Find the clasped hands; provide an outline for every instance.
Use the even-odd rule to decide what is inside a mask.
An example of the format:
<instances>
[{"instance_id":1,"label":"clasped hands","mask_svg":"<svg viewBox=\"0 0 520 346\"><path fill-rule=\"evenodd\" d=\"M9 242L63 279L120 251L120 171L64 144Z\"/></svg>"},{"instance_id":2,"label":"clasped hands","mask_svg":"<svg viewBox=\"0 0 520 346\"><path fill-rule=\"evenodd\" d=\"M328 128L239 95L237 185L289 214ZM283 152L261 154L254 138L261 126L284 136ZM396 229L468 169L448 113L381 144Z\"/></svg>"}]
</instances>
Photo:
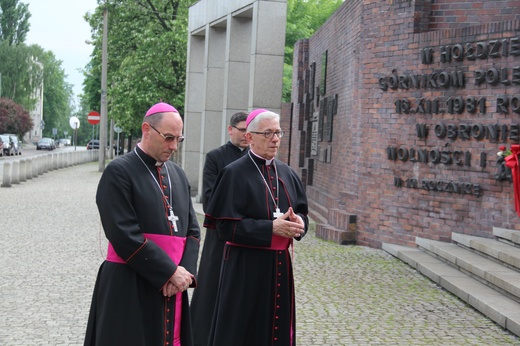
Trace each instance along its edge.
<instances>
[{"instance_id":1,"label":"clasped hands","mask_svg":"<svg viewBox=\"0 0 520 346\"><path fill-rule=\"evenodd\" d=\"M194 276L190 273L182 266L178 266L176 270L172 276L162 289L163 296L167 297L171 297L176 294L183 291L187 290L193 281Z\"/></svg>"},{"instance_id":2,"label":"clasped hands","mask_svg":"<svg viewBox=\"0 0 520 346\"><path fill-rule=\"evenodd\" d=\"M273 222L273 233L279 236L290 238L298 237L304 234L305 230L305 226L304 222L300 216L295 213L291 206L287 212L280 217L276 218Z\"/></svg>"}]
</instances>

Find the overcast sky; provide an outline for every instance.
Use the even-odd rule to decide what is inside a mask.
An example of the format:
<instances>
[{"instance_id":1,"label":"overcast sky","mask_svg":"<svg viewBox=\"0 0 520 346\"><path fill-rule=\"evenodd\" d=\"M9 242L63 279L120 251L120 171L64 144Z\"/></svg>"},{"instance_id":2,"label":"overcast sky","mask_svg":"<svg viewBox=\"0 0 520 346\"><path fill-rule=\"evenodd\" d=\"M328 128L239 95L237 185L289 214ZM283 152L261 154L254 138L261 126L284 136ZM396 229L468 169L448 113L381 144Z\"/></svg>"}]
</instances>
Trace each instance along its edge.
<instances>
[{"instance_id":1,"label":"overcast sky","mask_svg":"<svg viewBox=\"0 0 520 346\"><path fill-rule=\"evenodd\" d=\"M85 43L86 40L90 40L90 27L83 18L85 13L94 11L97 5L97 0L20 0L20 2L28 4L31 15L30 22L30 30L27 36L26 44L37 44L46 50L52 51L57 59L62 61L62 67L68 77L66 81L73 85L73 91L76 96L82 92L83 75L79 70L84 68L90 59L90 55L92 51L92 46Z\"/></svg>"}]
</instances>

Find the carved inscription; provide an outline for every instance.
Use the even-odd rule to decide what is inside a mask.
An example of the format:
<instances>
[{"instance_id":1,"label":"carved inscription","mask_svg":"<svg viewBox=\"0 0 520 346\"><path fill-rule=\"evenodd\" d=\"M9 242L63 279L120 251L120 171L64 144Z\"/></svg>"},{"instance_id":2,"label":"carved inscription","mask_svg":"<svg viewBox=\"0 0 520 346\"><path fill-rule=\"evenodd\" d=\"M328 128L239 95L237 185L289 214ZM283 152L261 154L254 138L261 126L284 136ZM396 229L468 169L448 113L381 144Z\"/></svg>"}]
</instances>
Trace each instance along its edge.
<instances>
[{"instance_id":1,"label":"carved inscription","mask_svg":"<svg viewBox=\"0 0 520 346\"><path fill-rule=\"evenodd\" d=\"M420 50L420 62L425 65L439 64L440 68L426 73L401 73L394 69L387 75L380 76L378 83L380 90L387 92L400 91L400 96L394 100L394 109L397 114L451 115L463 119L465 114L484 115L491 111L497 114L520 114L520 95L513 94L496 96L495 102L496 106L491 109L489 101L485 97L478 95L462 95L456 90L464 90L468 85L498 87L520 86L520 66L505 66L485 68L462 68L460 62L475 63L508 57L520 57L520 36L503 39L476 42L458 43L436 47L427 47ZM456 124L442 122L432 125L417 123L414 130L417 137L423 140L432 135L444 142L436 148L406 147L387 146L386 152L388 160L404 162L472 167L472 156L470 151L450 148L451 142L472 140L481 141L518 143L520 139L520 124L504 125L498 124L460 123L460 119ZM394 186L433 191L480 196L483 192L479 184L451 181L410 178L405 178L394 176ZM409 98L401 96L403 91L421 92L444 91L455 90L452 96L424 97ZM480 168L486 167L486 152L481 152L480 156ZM442 68L443 64L448 64L458 62L456 69ZM507 172L495 176L503 177Z\"/></svg>"}]
</instances>

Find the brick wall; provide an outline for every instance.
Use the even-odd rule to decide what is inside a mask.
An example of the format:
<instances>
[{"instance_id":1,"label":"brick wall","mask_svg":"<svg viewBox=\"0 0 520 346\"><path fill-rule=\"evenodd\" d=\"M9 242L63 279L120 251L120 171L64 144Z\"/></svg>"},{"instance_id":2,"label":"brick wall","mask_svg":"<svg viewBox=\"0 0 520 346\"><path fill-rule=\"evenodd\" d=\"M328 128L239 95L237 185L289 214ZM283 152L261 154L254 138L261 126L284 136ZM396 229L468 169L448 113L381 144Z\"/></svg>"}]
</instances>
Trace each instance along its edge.
<instances>
[{"instance_id":1,"label":"brick wall","mask_svg":"<svg viewBox=\"0 0 520 346\"><path fill-rule=\"evenodd\" d=\"M323 234L339 229L356 215L357 244L380 247L382 242L413 245L416 236L449 241L452 231L491 237L493 227L520 229L520 219L514 211L513 184L507 180L495 180L499 167L496 154L500 145L509 146L520 141L517 133L520 120L520 1L405 1L352 0L345 3L314 36L296 43L294 59L293 98L290 150L290 165L300 172L306 186L313 217L328 228Z\"/></svg>"}]
</instances>

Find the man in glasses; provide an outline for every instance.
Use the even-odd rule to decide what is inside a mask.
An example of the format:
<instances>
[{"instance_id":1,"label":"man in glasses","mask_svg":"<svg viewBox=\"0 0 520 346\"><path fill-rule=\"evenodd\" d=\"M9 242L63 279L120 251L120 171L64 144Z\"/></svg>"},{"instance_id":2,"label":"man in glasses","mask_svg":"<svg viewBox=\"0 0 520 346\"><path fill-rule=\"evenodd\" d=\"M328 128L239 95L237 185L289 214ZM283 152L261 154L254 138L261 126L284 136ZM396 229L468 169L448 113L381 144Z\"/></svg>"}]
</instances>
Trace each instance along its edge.
<instances>
[{"instance_id":1,"label":"man in glasses","mask_svg":"<svg viewBox=\"0 0 520 346\"><path fill-rule=\"evenodd\" d=\"M197 287L193 292L190 308L191 312L195 346L206 346L210 329L214 308L217 293L221 262L225 241L219 238L215 231L208 231L205 235L201 258L198 270L198 283ZM246 120L249 113L243 112L236 112L231 116L228 128L229 139L227 143L208 152L206 156L203 172L203 192L202 199L203 209L205 210L210 197L214 183L220 171L228 164L243 156L247 151L248 144L246 138Z\"/></svg>"},{"instance_id":2,"label":"man in glasses","mask_svg":"<svg viewBox=\"0 0 520 346\"><path fill-rule=\"evenodd\" d=\"M167 103L158 103L148 110L141 125L142 140L132 152L117 158L108 164L101 177L97 191L96 200L103 228L109 243L106 260L101 264L95 285L84 345L193 345L189 310L188 287L195 287L200 231L195 212L192 205L188 180L183 170L169 159L182 140L183 121L176 109Z\"/></svg>"},{"instance_id":3,"label":"man in glasses","mask_svg":"<svg viewBox=\"0 0 520 346\"><path fill-rule=\"evenodd\" d=\"M279 115L264 109L251 111L246 120L246 136L249 143L249 150L246 155L223 168L214 185L213 192L206 209L205 226L215 230L220 238L226 241L221 268L219 286L208 346L256 346L275 345L294 346L296 333L294 283L290 248L294 239L300 240L308 230L308 206L304 187L298 176L289 166L275 158L284 134L280 126Z\"/></svg>"}]
</instances>

